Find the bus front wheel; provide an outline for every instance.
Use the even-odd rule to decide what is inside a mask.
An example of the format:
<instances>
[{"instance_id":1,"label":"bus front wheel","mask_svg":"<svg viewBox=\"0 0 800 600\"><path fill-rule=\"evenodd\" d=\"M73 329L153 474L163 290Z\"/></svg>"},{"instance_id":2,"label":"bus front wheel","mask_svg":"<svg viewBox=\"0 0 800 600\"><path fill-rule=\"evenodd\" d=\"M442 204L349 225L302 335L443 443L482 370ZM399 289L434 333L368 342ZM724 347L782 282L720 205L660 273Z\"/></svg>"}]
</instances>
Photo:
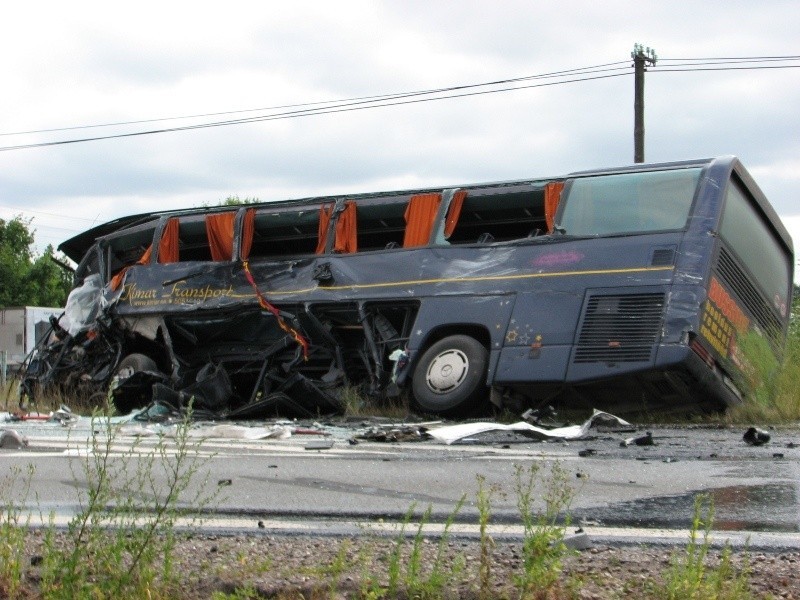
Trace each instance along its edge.
<instances>
[{"instance_id":1,"label":"bus front wheel","mask_svg":"<svg viewBox=\"0 0 800 600\"><path fill-rule=\"evenodd\" d=\"M412 381L413 396L416 407L425 412L451 416L465 415L478 405L481 400L485 399L487 391L485 382L488 360L488 352L485 346L475 339L466 335L455 335L441 339L429 347L422 355L415 369Z\"/></svg>"}]
</instances>

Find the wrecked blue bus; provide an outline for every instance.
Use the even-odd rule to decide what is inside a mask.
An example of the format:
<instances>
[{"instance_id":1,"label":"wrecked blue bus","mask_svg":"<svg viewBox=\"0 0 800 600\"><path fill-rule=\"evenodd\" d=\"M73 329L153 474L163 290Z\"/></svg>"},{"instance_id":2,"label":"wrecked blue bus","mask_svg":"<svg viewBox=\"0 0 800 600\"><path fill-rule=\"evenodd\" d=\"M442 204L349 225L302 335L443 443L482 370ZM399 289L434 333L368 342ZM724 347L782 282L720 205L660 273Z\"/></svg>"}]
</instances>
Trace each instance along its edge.
<instances>
[{"instance_id":1,"label":"wrecked blue bus","mask_svg":"<svg viewBox=\"0 0 800 600\"><path fill-rule=\"evenodd\" d=\"M98 226L63 243L59 249L78 263L73 291L63 318L53 320L53 332L30 361L21 390L29 399L46 386L82 386L102 398L109 392L122 413L155 401L178 409L193 401L195 409L230 417L271 414L317 415L342 410L342 389L357 389L366 399L406 395L417 412L453 416L469 415L495 405L515 409L546 404L577 408L604 408L621 412L656 410L712 411L740 402L746 393L740 376L747 362L736 341L755 331L779 354L788 326L794 265L792 241L768 200L736 157L721 157L580 172L557 177L160 212L126 217Z\"/></svg>"}]
</instances>

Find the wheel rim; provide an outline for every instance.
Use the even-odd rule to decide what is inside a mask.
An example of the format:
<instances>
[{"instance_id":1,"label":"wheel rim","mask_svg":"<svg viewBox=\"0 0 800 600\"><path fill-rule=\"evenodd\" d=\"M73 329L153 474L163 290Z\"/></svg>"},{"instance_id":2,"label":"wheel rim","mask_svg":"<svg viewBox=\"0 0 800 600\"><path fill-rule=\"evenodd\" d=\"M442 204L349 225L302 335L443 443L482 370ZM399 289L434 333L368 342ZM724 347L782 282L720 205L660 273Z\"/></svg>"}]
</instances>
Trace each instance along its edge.
<instances>
[{"instance_id":1,"label":"wheel rim","mask_svg":"<svg viewBox=\"0 0 800 600\"><path fill-rule=\"evenodd\" d=\"M459 350L455 349L451 349L442 352L435 357L431 362L426 374L426 380L427 386L433 393L440 394L445 394L450 392L459 387L463 382L469 371L469 362L466 354Z\"/></svg>"}]
</instances>

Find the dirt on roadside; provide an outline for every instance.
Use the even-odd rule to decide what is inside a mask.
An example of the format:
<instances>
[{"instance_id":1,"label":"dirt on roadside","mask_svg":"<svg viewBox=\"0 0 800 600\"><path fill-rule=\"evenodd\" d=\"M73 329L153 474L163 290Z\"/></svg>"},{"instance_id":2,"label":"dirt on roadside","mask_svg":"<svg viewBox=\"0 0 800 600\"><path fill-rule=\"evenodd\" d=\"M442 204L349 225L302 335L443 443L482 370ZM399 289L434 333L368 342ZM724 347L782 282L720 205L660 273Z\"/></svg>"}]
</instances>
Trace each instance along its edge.
<instances>
[{"instance_id":1,"label":"dirt on roadside","mask_svg":"<svg viewBox=\"0 0 800 600\"><path fill-rule=\"evenodd\" d=\"M398 562L394 557L398 547L396 540L383 538L290 537L262 535L199 535L181 539L174 551L174 580L167 590L170 598L210 598L216 593L237 598L353 598L408 597L404 585L414 577L417 582L427 579L439 550L437 540L421 541L420 573L410 575L412 540L405 540ZM615 547L597 545L565 557L560 578L545 598L607 599L624 597L661 599L664 590L660 586L681 548L634 546ZM520 595L514 579L521 569L523 558L520 544L498 542L491 547L488 561L482 561L480 542L450 539L446 544L440 564L446 579L440 598L516 598ZM738 573L747 570L751 597L800 599L800 579L796 576L800 563L800 552L769 553L739 552L733 555L732 562ZM43 538L40 532L32 532L24 584L33 599L38 596L39 567ZM399 585L395 595L387 594L392 563L399 566ZM710 551L707 563L711 571L719 562L719 552ZM488 563L489 571L480 569Z\"/></svg>"}]
</instances>

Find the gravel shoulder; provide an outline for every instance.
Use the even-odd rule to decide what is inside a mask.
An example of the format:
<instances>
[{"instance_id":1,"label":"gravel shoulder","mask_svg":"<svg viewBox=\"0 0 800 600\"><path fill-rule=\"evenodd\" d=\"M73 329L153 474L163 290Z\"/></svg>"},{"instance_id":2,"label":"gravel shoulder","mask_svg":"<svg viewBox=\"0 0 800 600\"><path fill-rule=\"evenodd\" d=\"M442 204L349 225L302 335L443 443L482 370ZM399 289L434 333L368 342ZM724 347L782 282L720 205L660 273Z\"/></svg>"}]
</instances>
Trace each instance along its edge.
<instances>
[{"instance_id":1,"label":"gravel shoulder","mask_svg":"<svg viewBox=\"0 0 800 600\"><path fill-rule=\"evenodd\" d=\"M392 556L397 550L396 540L369 538L297 537L236 535L230 536L200 535L181 539L174 551L176 581L169 595L173 598L210 598L216 593L235 595L239 598L351 598L376 597L376 589L386 589ZM559 582L546 598L602 599L628 597L660 599L658 586L670 568L675 555L684 552L683 548L596 545L565 557ZM444 549L443 571L448 577L444 597L459 598L519 598L513 579L522 567L522 552L519 544L499 542L491 547L490 572L485 580L488 597L481 592L481 545L474 541L449 540ZM800 552L755 553L736 552L732 561L737 570L747 569L750 591L755 598L800 599L800 580L797 576ZM426 578L439 550L437 540L422 541L421 579ZM31 532L29 565L36 562L44 540L42 532ZM407 576L413 540L407 540L403 547L400 574L401 581ZM25 572L26 587L36 598L38 567L28 566ZM710 569L718 563L719 553L711 550L708 562ZM397 597L406 597L403 591Z\"/></svg>"}]
</instances>

